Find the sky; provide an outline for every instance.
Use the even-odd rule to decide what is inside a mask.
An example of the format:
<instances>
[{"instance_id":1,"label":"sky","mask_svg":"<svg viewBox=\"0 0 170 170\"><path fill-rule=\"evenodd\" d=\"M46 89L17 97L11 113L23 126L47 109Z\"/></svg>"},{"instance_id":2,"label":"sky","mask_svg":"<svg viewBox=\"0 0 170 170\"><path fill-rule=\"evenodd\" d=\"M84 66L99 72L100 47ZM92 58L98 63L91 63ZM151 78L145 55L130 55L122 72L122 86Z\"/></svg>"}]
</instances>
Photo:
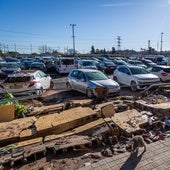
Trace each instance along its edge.
<instances>
[{"instance_id":1,"label":"sky","mask_svg":"<svg viewBox=\"0 0 170 170\"><path fill-rule=\"evenodd\" d=\"M75 50L81 53L89 53L93 44L94 48L110 50L114 46L117 50L118 42L117 37L121 36L120 44L121 50L130 49L138 51L148 48L148 40L150 40L150 46L159 51L161 42L161 34L162 32L162 51L170 50L170 0L0 0L0 49L3 51L18 51L24 53L39 52L38 50L40 46L47 46L60 52L64 52L68 49L73 49L72 27L69 24L75 24L74 30L75 40Z\"/></svg>"}]
</instances>

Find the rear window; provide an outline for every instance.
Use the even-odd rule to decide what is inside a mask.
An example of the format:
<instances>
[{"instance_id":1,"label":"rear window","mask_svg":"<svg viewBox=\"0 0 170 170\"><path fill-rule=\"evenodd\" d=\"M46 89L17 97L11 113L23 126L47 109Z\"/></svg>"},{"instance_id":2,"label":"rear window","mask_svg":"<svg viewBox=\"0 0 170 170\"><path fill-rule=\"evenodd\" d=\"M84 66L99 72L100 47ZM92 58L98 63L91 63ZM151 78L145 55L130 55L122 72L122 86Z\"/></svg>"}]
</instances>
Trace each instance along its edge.
<instances>
[{"instance_id":1,"label":"rear window","mask_svg":"<svg viewBox=\"0 0 170 170\"><path fill-rule=\"evenodd\" d=\"M19 65L14 63L6 63L1 67L8 68L19 68Z\"/></svg>"},{"instance_id":2,"label":"rear window","mask_svg":"<svg viewBox=\"0 0 170 170\"><path fill-rule=\"evenodd\" d=\"M24 76L22 77L7 77L7 80L6 78L5 83L17 83L30 81L32 78L31 76Z\"/></svg>"},{"instance_id":3,"label":"rear window","mask_svg":"<svg viewBox=\"0 0 170 170\"><path fill-rule=\"evenodd\" d=\"M61 59L62 66L63 65L74 65L74 59Z\"/></svg>"},{"instance_id":4,"label":"rear window","mask_svg":"<svg viewBox=\"0 0 170 170\"><path fill-rule=\"evenodd\" d=\"M164 72L170 73L170 68L167 68L162 70L166 71Z\"/></svg>"}]
</instances>

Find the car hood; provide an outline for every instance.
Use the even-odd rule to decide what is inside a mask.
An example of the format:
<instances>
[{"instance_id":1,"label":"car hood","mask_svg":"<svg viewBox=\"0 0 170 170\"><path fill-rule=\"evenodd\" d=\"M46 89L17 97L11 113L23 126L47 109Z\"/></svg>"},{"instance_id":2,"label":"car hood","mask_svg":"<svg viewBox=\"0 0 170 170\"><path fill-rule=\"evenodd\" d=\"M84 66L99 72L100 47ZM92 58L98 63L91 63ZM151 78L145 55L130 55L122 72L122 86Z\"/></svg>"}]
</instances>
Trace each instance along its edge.
<instances>
[{"instance_id":1,"label":"car hood","mask_svg":"<svg viewBox=\"0 0 170 170\"><path fill-rule=\"evenodd\" d=\"M135 78L140 79L159 79L158 76L157 76L153 74L149 73L147 74L141 74L133 75Z\"/></svg>"},{"instance_id":2,"label":"car hood","mask_svg":"<svg viewBox=\"0 0 170 170\"><path fill-rule=\"evenodd\" d=\"M117 82L116 82L111 79L106 79L108 80L103 80L89 81L96 85L101 86L107 87L108 86L119 86Z\"/></svg>"},{"instance_id":3,"label":"car hood","mask_svg":"<svg viewBox=\"0 0 170 170\"><path fill-rule=\"evenodd\" d=\"M82 66L83 69L86 69L95 68L97 67L92 65L90 66Z\"/></svg>"}]
</instances>

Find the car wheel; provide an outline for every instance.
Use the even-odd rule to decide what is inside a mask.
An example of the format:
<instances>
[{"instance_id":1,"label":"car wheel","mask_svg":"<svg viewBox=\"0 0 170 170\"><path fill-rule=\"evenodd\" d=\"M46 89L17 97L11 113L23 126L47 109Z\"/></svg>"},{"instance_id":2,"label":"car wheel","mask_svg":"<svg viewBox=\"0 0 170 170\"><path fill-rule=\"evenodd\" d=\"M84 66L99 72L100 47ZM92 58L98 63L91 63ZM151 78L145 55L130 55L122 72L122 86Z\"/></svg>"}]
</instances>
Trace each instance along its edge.
<instances>
[{"instance_id":1,"label":"car wheel","mask_svg":"<svg viewBox=\"0 0 170 170\"><path fill-rule=\"evenodd\" d=\"M131 84L131 89L132 91L136 91L137 89L137 85L135 81L132 81Z\"/></svg>"},{"instance_id":2,"label":"car wheel","mask_svg":"<svg viewBox=\"0 0 170 170\"><path fill-rule=\"evenodd\" d=\"M54 82L52 80L50 83L50 89L53 89L54 87Z\"/></svg>"},{"instance_id":3,"label":"car wheel","mask_svg":"<svg viewBox=\"0 0 170 170\"><path fill-rule=\"evenodd\" d=\"M44 91L42 87L38 90L37 90L36 94L40 96L42 95Z\"/></svg>"},{"instance_id":4,"label":"car wheel","mask_svg":"<svg viewBox=\"0 0 170 170\"><path fill-rule=\"evenodd\" d=\"M117 82L118 82L117 76L116 78L114 75L113 80Z\"/></svg>"},{"instance_id":5,"label":"car wheel","mask_svg":"<svg viewBox=\"0 0 170 170\"><path fill-rule=\"evenodd\" d=\"M94 96L94 94L92 90L91 89L87 89L86 94L88 98L93 98Z\"/></svg>"},{"instance_id":6,"label":"car wheel","mask_svg":"<svg viewBox=\"0 0 170 170\"><path fill-rule=\"evenodd\" d=\"M66 87L67 85L67 90L70 91L72 90L72 88L69 82L68 84L67 82Z\"/></svg>"}]
</instances>

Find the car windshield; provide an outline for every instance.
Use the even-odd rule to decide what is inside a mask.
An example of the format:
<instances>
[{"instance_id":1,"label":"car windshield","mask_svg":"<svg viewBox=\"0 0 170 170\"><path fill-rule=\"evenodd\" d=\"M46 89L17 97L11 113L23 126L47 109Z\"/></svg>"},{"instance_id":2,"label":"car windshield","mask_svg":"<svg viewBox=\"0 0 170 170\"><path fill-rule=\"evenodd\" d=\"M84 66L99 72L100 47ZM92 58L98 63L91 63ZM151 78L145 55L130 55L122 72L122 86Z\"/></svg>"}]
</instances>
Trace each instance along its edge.
<instances>
[{"instance_id":1,"label":"car windshield","mask_svg":"<svg viewBox=\"0 0 170 170\"><path fill-rule=\"evenodd\" d=\"M164 72L170 73L170 68L166 68L162 70L166 71Z\"/></svg>"},{"instance_id":2,"label":"car windshield","mask_svg":"<svg viewBox=\"0 0 170 170\"><path fill-rule=\"evenodd\" d=\"M18 64L12 63L8 64L10 63L6 63L1 67L10 68L19 68Z\"/></svg>"},{"instance_id":3,"label":"car windshield","mask_svg":"<svg viewBox=\"0 0 170 170\"><path fill-rule=\"evenodd\" d=\"M31 65L31 68L44 68L44 66L39 64L35 65Z\"/></svg>"},{"instance_id":4,"label":"car windshield","mask_svg":"<svg viewBox=\"0 0 170 170\"><path fill-rule=\"evenodd\" d=\"M126 65L126 62L122 61L116 61L115 63L118 65Z\"/></svg>"},{"instance_id":5,"label":"car windshield","mask_svg":"<svg viewBox=\"0 0 170 170\"><path fill-rule=\"evenodd\" d=\"M93 66L95 64L92 62L88 61L84 61L83 64L85 66Z\"/></svg>"},{"instance_id":6,"label":"car windshield","mask_svg":"<svg viewBox=\"0 0 170 170\"><path fill-rule=\"evenodd\" d=\"M87 72L85 73L88 79L91 80L107 80L108 79L107 76L106 76L101 72Z\"/></svg>"},{"instance_id":7,"label":"car windshield","mask_svg":"<svg viewBox=\"0 0 170 170\"><path fill-rule=\"evenodd\" d=\"M139 61L135 61L134 64L143 64L143 63Z\"/></svg>"},{"instance_id":8,"label":"car windshield","mask_svg":"<svg viewBox=\"0 0 170 170\"><path fill-rule=\"evenodd\" d=\"M131 67L130 70L132 74L132 75L141 74L148 74L148 70L147 72L145 69L138 67Z\"/></svg>"},{"instance_id":9,"label":"car windshield","mask_svg":"<svg viewBox=\"0 0 170 170\"><path fill-rule=\"evenodd\" d=\"M112 62L105 62L105 65L110 66L114 66L114 63Z\"/></svg>"}]
</instances>

